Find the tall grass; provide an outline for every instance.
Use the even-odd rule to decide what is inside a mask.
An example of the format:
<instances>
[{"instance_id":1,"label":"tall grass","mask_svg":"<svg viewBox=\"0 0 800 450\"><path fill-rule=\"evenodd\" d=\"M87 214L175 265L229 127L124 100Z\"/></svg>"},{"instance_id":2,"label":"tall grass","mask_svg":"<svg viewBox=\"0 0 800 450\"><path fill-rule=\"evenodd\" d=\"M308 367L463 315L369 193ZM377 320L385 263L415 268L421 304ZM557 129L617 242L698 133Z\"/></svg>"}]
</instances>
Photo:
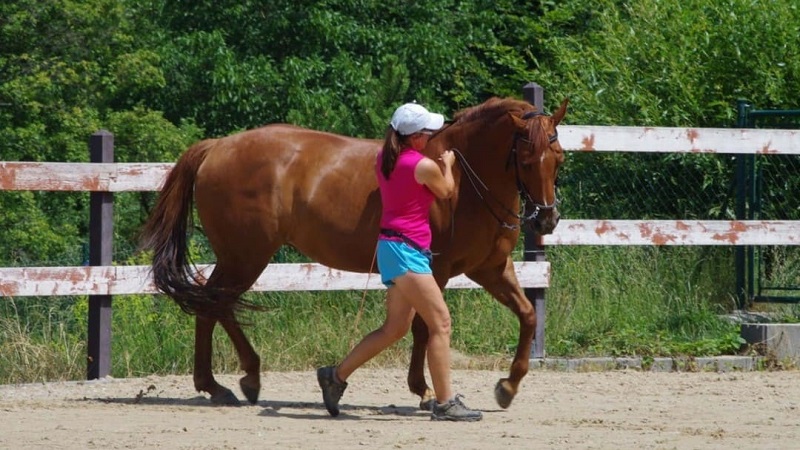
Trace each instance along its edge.
<instances>
[{"instance_id":1,"label":"tall grass","mask_svg":"<svg viewBox=\"0 0 800 450\"><path fill-rule=\"evenodd\" d=\"M720 314L732 310L735 304L732 293L734 284L731 251L723 248L660 247L558 247L549 254L553 264L553 288L548 290L547 346L550 353L564 355L601 354L650 356L686 354L698 356L713 353L730 353L736 351L740 343L738 327L720 318Z\"/></svg>"},{"instance_id":2,"label":"tall grass","mask_svg":"<svg viewBox=\"0 0 800 450\"><path fill-rule=\"evenodd\" d=\"M547 290L546 348L548 356L623 355L637 356L730 354L739 351L740 342L738 326L718 317L733 308L733 282L731 249L716 248L664 247L553 247L547 253L552 265L552 287ZM381 324L384 316L383 291L353 292L324 293L248 293L252 300L266 307L266 312L244 312L245 331L262 360L263 370L301 370L336 362L364 335ZM29 298L0 301L0 383L10 383L84 378L86 367L87 298ZM113 305L112 346L112 377L126 377L173 373L190 373L193 363L194 321L165 296L116 296ZM454 290L445 292L453 319L452 347L479 367L505 365L517 346L519 327L516 317L482 290ZM214 338L214 372L237 373L239 361L223 329L218 326ZM411 340L409 336L370 363L379 366L407 366Z\"/></svg>"},{"instance_id":3,"label":"tall grass","mask_svg":"<svg viewBox=\"0 0 800 450\"><path fill-rule=\"evenodd\" d=\"M27 300L10 298L0 303L0 383L11 383L85 378L87 353L84 336L86 332L78 330L71 318L72 303L67 299Z\"/></svg>"}]
</instances>

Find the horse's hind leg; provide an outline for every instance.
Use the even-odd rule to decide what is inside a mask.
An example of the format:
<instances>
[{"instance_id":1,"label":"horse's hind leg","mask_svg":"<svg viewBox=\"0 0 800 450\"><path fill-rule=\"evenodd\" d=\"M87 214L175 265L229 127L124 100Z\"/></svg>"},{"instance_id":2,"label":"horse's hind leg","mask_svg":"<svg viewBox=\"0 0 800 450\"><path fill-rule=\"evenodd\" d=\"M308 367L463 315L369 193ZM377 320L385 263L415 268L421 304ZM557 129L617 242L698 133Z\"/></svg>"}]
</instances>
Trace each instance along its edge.
<instances>
[{"instance_id":1,"label":"horse's hind leg","mask_svg":"<svg viewBox=\"0 0 800 450\"><path fill-rule=\"evenodd\" d=\"M230 293L219 302L231 304L247 289L253 284L266 266L271 256L278 249L256 248L251 247L249 251L242 250L239 255L251 257L246 260L238 258L234 261L221 257L208 281L208 286L230 288ZM211 359L212 351L212 333L217 320L197 316L196 321L196 334L194 379L196 390L210 393L212 404L235 405L240 403L231 391L217 383L213 376ZM260 390L260 360L235 317L232 310L228 317L219 320L232 342L239 358L241 368L245 371L245 375L240 381L240 388L250 403L256 403Z\"/></svg>"},{"instance_id":2,"label":"horse's hind leg","mask_svg":"<svg viewBox=\"0 0 800 450\"><path fill-rule=\"evenodd\" d=\"M412 328L413 342L407 381L410 391L420 397L420 409L425 410L432 410L435 394L432 389L428 386L424 373L424 367L425 363L428 339L428 331L427 326L419 315L416 313L412 323Z\"/></svg>"},{"instance_id":3,"label":"horse's hind leg","mask_svg":"<svg viewBox=\"0 0 800 450\"><path fill-rule=\"evenodd\" d=\"M213 332L217 320L199 316L196 319L196 339L194 377L195 388L199 391L204 391L210 394L212 403L220 405L238 405L239 401L232 391L216 382L211 369L212 340ZM241 390L250 403L256 403L260 390L260 359L246 337L240 325L232 315L229 319L224 319L220 321L233 343L239 357L241 368L247 373L240 381Z\"/></svg>"},{"instance_id":4,"label":"horse's hind leg","mask_svg":"<svg viewBox=\"0 0 800 450\"><path fill-rule=\"evenodd\" d=\"M242 330L241 326L234 316L229 319L222 320L221 323L234 345L240 360L240 368L245 371L245 376L240 379L240 387L243 393L249 402L253 404L257 402L261 387L260 380L260 359Z\"/></svg>"},{"instance_id":5,"label":"horse's hind leg","mask_svg":"<svg viewBox=\"0 0 800 450\"><path fill-rule=\"evenodd\" d=\"M238 405L240 400L228 389L216 382L211 369L212 342L213 333L217 320L197 315L195 319L195 347L193 377L195 387L197 391L207 392L211 397L211 403L219 405Z\"/></svg>"}]
</instances>

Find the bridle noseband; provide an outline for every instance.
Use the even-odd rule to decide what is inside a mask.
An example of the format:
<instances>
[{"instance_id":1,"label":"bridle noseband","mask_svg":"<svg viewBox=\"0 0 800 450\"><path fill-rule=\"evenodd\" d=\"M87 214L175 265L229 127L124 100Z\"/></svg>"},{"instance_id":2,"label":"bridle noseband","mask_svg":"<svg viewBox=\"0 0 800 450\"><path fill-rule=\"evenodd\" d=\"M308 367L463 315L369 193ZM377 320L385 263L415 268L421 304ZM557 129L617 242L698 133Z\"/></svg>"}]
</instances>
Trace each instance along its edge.
<instances>
[{"instance_id":1,"label":"bridle noseband","mask_svg":"<svg viewBox=\"0 0 800 450\"><path fill-rule=\"evenodd\" d=\"M535 202L532 197L527 187L521 179L517 153L517 143L521 141L526 142L533 146L533 142L515 131L509 155L506 164L506 171L509 165L513 163L518 193L524 200L521 214L512 211L493 196L488 188L480 179L461 152L457 149L452 149L457 156L468 179L479 197L490 212L498 221L501 227L512 230L519 229L521 225L536 220L541 211L553 210L558 205L559 201L556 196L552 204ZM488 199L500 207L509 215L519 220L520 224L510 224L499 217L489 205L487 200L481 192L480 188L488 195ZM523 121L538 116L546 114L536 111L531 111L522 116ZM547 137L550 145L558 140L557 129L554 134ZM527 215L528 204L533 205L533 210Z\"/></svg>"}]
</instances>

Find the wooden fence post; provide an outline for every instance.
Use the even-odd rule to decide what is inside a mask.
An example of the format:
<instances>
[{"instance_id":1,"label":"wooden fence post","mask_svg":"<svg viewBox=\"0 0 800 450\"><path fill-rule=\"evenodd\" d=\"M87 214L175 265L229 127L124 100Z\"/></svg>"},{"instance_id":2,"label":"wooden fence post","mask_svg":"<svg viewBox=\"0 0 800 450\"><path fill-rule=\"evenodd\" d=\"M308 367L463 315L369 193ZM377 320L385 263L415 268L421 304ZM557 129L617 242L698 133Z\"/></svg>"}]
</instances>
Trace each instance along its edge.
<instances>
[{"instance_id":1,"label":"wooden fence post","mask_svg":"<svg viewBox=\"0 0 800 450\"><path fill-rule=\"evenodd\" d=\"M545 320L546 316L545 303L545 288L526 288L525 293L529 300L533 301L537 320L533 344L531 354L532 358L545 358ZM542 237L531 231L526 231L524 237L524 261L546 261L545 247L542 242ZM542 87L536 83L532 82L527 84L523 88L523 98L536 107L538 111L544 112L544 91Z\"/></svg>"},{"instance_id":2,"label":"wooden fence post","mask_svg":"<svg viewBox=\"0 0 800 450\"><path fill-rule=\"evenodd\" d=\"M89 300L87 345L88 349L87 368L87 379L95 379L105 377L110 374L112 303L112 295L90 295ZM94 266L111 266L113 259L113 192L91 192L90 197L89 252L89 265ZM101 130L91 136L89 143L90 159L91 163L110 163L114 162L113 136L109 131Z\"/></svg>"}]
</instances>

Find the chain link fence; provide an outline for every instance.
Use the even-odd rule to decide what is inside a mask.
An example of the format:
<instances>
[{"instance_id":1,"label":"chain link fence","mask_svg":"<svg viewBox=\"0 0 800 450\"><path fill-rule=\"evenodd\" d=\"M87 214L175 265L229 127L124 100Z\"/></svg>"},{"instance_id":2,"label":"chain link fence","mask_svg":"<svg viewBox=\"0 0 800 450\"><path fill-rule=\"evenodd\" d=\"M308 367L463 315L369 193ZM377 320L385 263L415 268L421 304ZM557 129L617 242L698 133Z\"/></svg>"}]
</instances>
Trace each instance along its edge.
<instances>
[{"instance_id":1,"label":"chain link fence","mask_svg":"<svg viewBox=\"0 0 800 450\"><path fill-rule=\"evenodd\" d=\"M593 220L800 220L800 155L761 154L757 155L600 152L570 152L559 176L560 210L563 218ZM800 246L759 246L751 248L733 247L674 249L662 248L653 257L668 257L672 253L680 253L688 264L706 264L709 258L716 259L715 265L730 268L730 274L719 274L719 297L737 296L741 307L748 301L765 302L800 302ZM738 125L744 127L787 129L800 129L800 111L753 110L748 104ZM556 265L559 258L577 257L575 252L550 248L549 254ZM746 280L732 276L738 264L746 264ZM628 249L622 247L610 250L624 257ZM696 255L686 258L688 252Z\"/></svg>"}]
</instances>

